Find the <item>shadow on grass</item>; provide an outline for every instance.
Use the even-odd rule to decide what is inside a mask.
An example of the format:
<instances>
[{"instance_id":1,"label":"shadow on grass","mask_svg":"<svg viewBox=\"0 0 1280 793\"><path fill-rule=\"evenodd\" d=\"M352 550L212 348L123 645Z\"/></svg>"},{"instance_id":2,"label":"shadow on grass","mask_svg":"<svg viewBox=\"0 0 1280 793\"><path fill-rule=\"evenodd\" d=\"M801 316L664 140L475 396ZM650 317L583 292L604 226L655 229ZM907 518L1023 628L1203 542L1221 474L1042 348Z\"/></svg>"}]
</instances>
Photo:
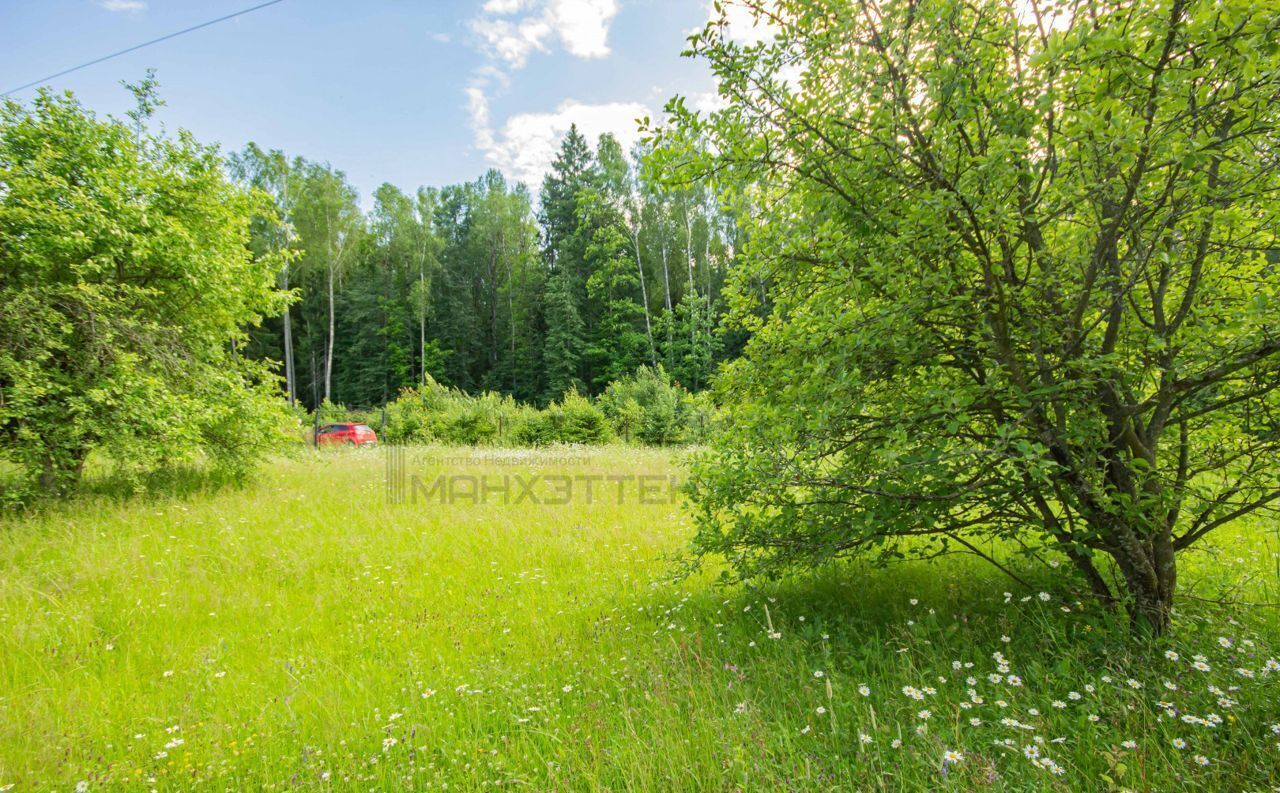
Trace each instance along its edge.
<instances>
[{"instance_id":1,"label":"shadow on grass","mask_svg":"<svg viewBox=\"0 0 1280 793\"><path fill-rule=\"evenodd\" d=\"M748 583L704 587L689 595L689 607L717 629L699 636L704 643L724 637L753 638L766 658L772 645L789 645L789 652L809 656L814 669L835 660L838 665L865 671L918 665L945 671L955 661L989 663L996 652L1027 660L1029 666L1049 670L1056 666L1118 669L1158 651L1157 645L1135 641L1123 612L1109 610L1090 598L1079 598L1066 588L1075 582L1048 571L1020 570L1020 574L1035 590L1017 584L986 563L960 556L926 561L909 561L884 567L845 561L759 585Z\"/></svg>"},{"instance_id":2,"label":"shadow on grass","mask_svg":"<svg viewBox=\"0 0 1280 793\"><path fill-rule=\"evenodd\" d=\"M82 478L70 493L58 496L42 492L24 477L21 470L11 465L0 467L0 514L18 514L42 511L54 506L99 501L119 504L129 502L150 503L166 500L188 500L195 497L243 487L253 480L251 476L233 474L199 462L172 464L155 470L143 472L128 471L103 459L91 459Z\"/></svg>"}]
</instances>

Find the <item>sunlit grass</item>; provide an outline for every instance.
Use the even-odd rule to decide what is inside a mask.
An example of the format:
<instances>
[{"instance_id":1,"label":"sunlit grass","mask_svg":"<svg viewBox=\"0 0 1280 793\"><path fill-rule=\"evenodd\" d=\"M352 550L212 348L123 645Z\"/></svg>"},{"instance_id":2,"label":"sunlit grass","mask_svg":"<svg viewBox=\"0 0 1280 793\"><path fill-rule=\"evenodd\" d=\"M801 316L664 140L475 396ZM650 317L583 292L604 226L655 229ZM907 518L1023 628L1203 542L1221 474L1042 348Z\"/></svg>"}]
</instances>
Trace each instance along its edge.
<instances>
[{"instance_id":1,"label":"sunlit grass","mask_svg":"<svg viewBox=\"0 0 1280 793\"><path fill-rule=\"evenodd\" d=\"M1039 576L1044 592L1022 590L977 560L954 558L878 571L839 566L799 580L752 587L718 588L712 570L678 581L670 576L692 530L687 514L661 492L640 504L637 480L624 480L621 504L613 476L679 474L669 453L618 448L544 452L422 449L409 452L406 470L430 486L439 472L475 477L598 476L591 504L579 484L568 504L515 502L522 489L443 504L410 487L403 503L387 503L383 452L340 452L278 461L257 486L178 498L120 502L97 497L0 525L0 784L27 789L242 789L287 788L649 790L881 789L1268 790L1279 783L1280 674L1267 669L1280 638L1275 609L1184 601L1174 637L1154 650L1130 645L1116 621ZM1276 601L1278 540L1274 526L1236 526L1215 548L1189 558L1182 585L1201 597ZM558 485L544 478L536 487L543 503Z\"/></svg>"}]
</instances>

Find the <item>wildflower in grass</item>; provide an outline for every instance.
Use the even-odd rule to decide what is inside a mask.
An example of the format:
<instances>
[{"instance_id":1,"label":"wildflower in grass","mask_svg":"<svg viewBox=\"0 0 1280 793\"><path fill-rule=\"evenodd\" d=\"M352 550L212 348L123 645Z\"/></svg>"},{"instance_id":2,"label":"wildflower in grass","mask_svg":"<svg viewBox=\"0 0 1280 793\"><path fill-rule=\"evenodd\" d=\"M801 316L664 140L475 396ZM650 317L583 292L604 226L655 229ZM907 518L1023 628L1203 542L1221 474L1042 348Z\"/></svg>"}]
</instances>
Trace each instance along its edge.
<instances>
[{"instance_id":1,"label":"wildflower in grass","mask_svg":"<svg viewBox=\"0 0 1280 793\"><path fill-rule=\"evenodd\" d=\"M1219 637L1217 641L1218 641L1219 646L1225 649L1229 649L1233 646L1232 642L1229 638L1225 637Z\"/></svg>"},{"instance_id":2,"label":"wildflower in grass","mask_svg":"<svg viewBox=\"0 0 1280 793\"><path fill-rule=\"evenodd\" d=\"M969 719L970 726L977 727L981 726L982 722L981 718L977 717L973 717Z\"/></svg>"},{"instance_id":3,"label":"wildflower in grass","mask_svg":"<svg viewBox=\"0 0 1280 793\"><path fill-rule=\"evenodd\" d=\"M869 735L865 733L859 733L859 739L862 744L870 744L873 742L873 738Z\"/></svg>"},{"instance_id":4,"label":"wildflower in grass","mask_svg":"<svg viewBox=\"0 0 1280 793\"><path fill-rule=\"evenodd\" d=\"M1084 688L1087 693L1094 693L1097 689L1091 684L1086 684Z\"/></svg>"},{"instance_id":5,"label":"wildflower in grass","mask_svg":"<svg viewBox=\"0 0 1280 793\"><path fill-rule=\"evenodd\" d=\"M806 725L805 727L800 730L801 734L809 734L811 731L811 727L810 725Z\"/></svg>"},{"instance_id":6,"label":"wildflower in grass","mask_svg":"<svg viewBox=\"0 0 1280 793\"><path fill-rule=\"evenodd\" d=\"M1091 723L1096 723L1100 721L1100 717L1095 714L1089 714L1087 718Z\"/></svg>"},{"instance_id":7,"label":"wildflower in grass","mask_svg":"<svg viewBox=\"0 0 1280 793\"><path fill-rule=\"evenodd\" d=\"M436 691L432 689L427 689L421 693L422 699L427 699L435 695Z\"/></svg>"},{"instance_id":8,"label":"wildflower in grass","mask_svg":"<svg viewBox=\"0 0 1280 793\"><path fill-rule=\"evenodd\" d=\"M1264 673L1268 673L1280 671L1280 663L1274 658L1268 658L1264 667Z\"/></svg>"},{"instance_id":9,"label":"wildflower in grass","mask_svg":"<svg viewBox=\"0 0 1280 793\"><path fill-rule=\"evenodd\" d=\"M1131 678L1126 681L1128 686L1132 689L1137 690L1142 688L1143 684L1139 681L1135 679Z\"/></svg>"},{"instance_id":10,"label":"wildflower in grass","mask_svg":"<svg viewBox=\"0 0 1280 793\"><path fill-rule=\"evenodd\" d=\"M944 754L944 763L958 763L963 762L964 756L961 752L953 750L947 750Z\"/></svg>"},{"instance_id":11,"label":"wildflower in grass","mask_svg":"<svg viewBox=\"0 0 1280 793\"><path fill-rule=\"evenodd\" d=\"M871 692L870 688L867 685L863 684L859 685L858 689L859 694L865 697L869 697Z\"/></svg>"},{"instance_id":12,"label":"wildflower in grass","mask_svg":"<svg viewBox=\"0 0 1280 793\"><path fill-rule=\"evenodd\" d=\"M1165 652L1165 656L1168 660L1173 661L1179 660L1179 654L1175 651L1169 650Z\"/></svg>"},{"instance_id":13,"label":"wildflower in grass","mask_svg":"<svg viewBox=\"0 0 1280 793\"><path fill-rule=\"evenodd\" d=\"M913 606L917 606L919 602L917 598L911 598L909 602Z\"/></svg>"},{"instance_id":14,"label":"wildflower in grass","mask_svg":"<svg viewBox=\"0 0 1280 793\"><path fill-rule=\"evenodd\" d=\"M1109 684L1113 682L1111 677L1107 675L1103 675L1100 679L1104 684Z\"/></svg>"},{"instance_id":15,"label":"wildflower in grass","mask_svg":"<svg viewBox=\"0 0 1280 793\"><path fill-rule=\"evenodd\" d=\"M1067 696L1069 700L1077 701L1081 699L1082 695L1078 692L1074 691L1070 691Z\"/></svg>"},{"instance_id":16,"label":"wildflower in grass","mask_svg":"<svg viewBox=\"0 0 1280 793\"><path fill-rule=\"evenodd\" d=\"M819 715L823 715L828 711L824 706L818 706L816 709L816 713Z\"/></svg>"},{"instance_id":17,"label":"wildflower in grass","mask_svg":"<svg viewBox=\"0 0 1280 793\"><path fill-rule=\"evenodd\" d=\"M80 780L76 785L75 789L77 793L86 793L89 789L89 783L84 780Z\"/></svg>"},{"instance_id":18,"label":"wildflower in grass","mask_svg":"<svg viewBox=\"0 0 1280 793\"><path fill-rule=\"evenodd\" d=\"M1194 760L1198 765L1203 766L1207 766L1210 764L1210 760L1206 756L1198 754L1194 756Z\"/></svg>"},{"instance_id":19,"label":"wildflower in grass","mask_svg":"<svg viewBox=\"0 0 1280 793\"><path fill-rule=\"evenodd\" d=\"M173 676L174 674L173 670L167 670L163 672L163 677L168 678Z\"/></svg>"},{"instance_id":20,"label":"wildflower in grass","mask_svg":"<svg viewBox=\"0 0 1280 793\"><path fill-rule=\"evenodd\" d=\"M1247 679L1251 679L1255 676L1253 671L1245 668L1238 668L1234 670L1236 674Z\"/></svg>"},{"instance_id":21,"label":"wildflower in grass","mask_svg":"<svg viewBox=\"0 0 1280 793\"><path fill-rule=\"evenodd\" d=\"M569 693L573 690L573 686L571 685L566 685L562 687L562 691L565 693Z\"/></svg>"},{"instance_id":22,"label":"wildflower in grass","mask_svg":"<svg viewBox=\"0 0 1280 793\"><path fill-rule=\"evenodd\" d=\"M1041 592L1037 595L1042 602L1047 602L1051 600L1051 595L1046 592Z\"/></svg>"},{"instance_id":23,"label":"wildflower in grass","mask_svg":"<svg viewBox=\"0 0 1280 793\"><path fill-rule=\"evenodd\" d=\"M993 684L997 684L1001 682L1003 678L1002 675L992 673L987 676L988 681Z\"/></svg>"},{"instance_id":24,"label":"wildflower in grass","mask_svg":"<svg viewBox=\"0 0 1280 793\"><path fill-rule=\"evenodd\" d=\"M1163 684L1164 688L1168 690L1174 691L1178 690L1178 686L1170 681L1164 681Z\"/></svg>"},{"instance_id":25,"label":"wildflower in grass","mask_svg":"<svg viewBox=\"0 0 1280 793\"><path fill-rule=\"evenodd\" d=\"M1280 723L1276 724L1272 724L1270 728L1273 733L1280 736Z\"/></svg>"},{"instance_id":26,"label":"wildflower in grass","mask_svg":"<svg viewBox=\"0 0 1280 793\"><path fill-rule=\"evenodd\" d=\"M890 746L894 749L900 749L902 746L902 740L894 738L891 742Z\"/></svg>"},{"instance_id":27,"label":"wildflower in grass","mask_svg":"<svg viewBox=\"0 0 1280 793\"><path fill-rule=\"evenodd\" d=\"M1010 675L1005 679L1009 686L1016 687L1022 687L1022 681L1020 677L1016 675Z\"/></svg>"},{"instance_id":28,"label":"wildflower in grass","mask_svg":"<svg viewBox=\"0 0 1280 793\"><path fill-rule=\"evenodd\" d=\"M395 746L398 742L396 738L389 736L383 739L382 743L384 751L386 751Z\"/></svg>"},{"instance_id":29,"label":"wildflower in grass","mask_svg":"<svg viewBox=\"0 0 1280 793\"><path fill-rule=\"evenodd\" d=\"M1034 717L1040 715L1040 711L1036 708L1033 707L1028 709L1028 714Z\"/></svg>"},{"instance_id":30,"label":"wildflower in grass","mask_svg":"<svg viewBox=\"0 0 1280 793\"><path fill-rule=\"evenodd\" d=\"M748 705L746 701L738 703L735 707L735 713L742 714L747 712Z\"/></svg>"},{"instance_id":31,"label":"wildflower in grass","mask_svg":"<svg viewBox=\"0 0 1280 793\"><path fill-rule=\"evenodd\" d=\"M816 678L820 678L824 677L824 672L820 670L816 670L812 675Z\"/></svg>"},{"instance_id":32,"label":"wildflower in grass","mask_svg":"<svg viewBox=\"0 0 1280 793\"><path fill-rule=\"evenodd\" d=\"M1039 757L1040 753L1039 747L1033 744L1029 744L1023 746L1023 753L1026 758L1034 760Z\"/></svg>"},{"instance_id":33,"label":"wildflower in grass","mask_svg":"<svg viewBox=\"0 0 1280 793\"><path fill-rule=\"evenodd\" d=\"M1171 742L1173 747L1180 750L1185 748L1187 745L1185 740L1181 738L1174 738Z\"/></svg>"},{"instance_id":34,"label":"wildflower in grass","mask_svg":"<svg viewBox=\"0 0 1280 793\"><path fill-rule=\"evenodd\" d=\"M777 640L781 638L781 633L777 631L772 631L768 633L768 638L773 640Z\"/></svg>"},{"instance_id":35,"label":"wildflower in grass","mask_svg":"<svg viewBox=\"0 0 1280 793\"><path fill-rule=\"evenodd\" d=\"M1052 707L1059 709L1065 709L1067 706L1066 702L1059 700L1054 700L1052 703Z\"/></svg>"},{"instance_id":36,"label":"wildflower in grass","mask_svg":"<svg viewBox=\"0 0 1280 793\"><path fill-rule=\"evenodd\" d=\"M937 692L935 688L931 687L925 687L923 690L924 694L932 696L932 695L936 695Z\"/></svg>"},{"instance_id":37,"label":"wildflower in grass","mask_svg":"<svg viewBox=\"0 0 1280 793\"><path fill-rule=\"evenodd\" d=\"M922 720L926 721L930 719L932 715L931 710L925 709L918 712L917 716Z\"/></svg>"},{"instance_id":38,"label":"wildflower in grass","mask_svg":"<svg viewBox=\"0 0 1280 793\"><path fill-rule=\"evenodd\" d=\"M906 696L918 701L924 698L923 694L913 686L904 686L902 689L902 693Z\"/></svg>"},{"instance_id":39,"label":"wildflower in grass","mask_svg":"<svg viewBox=\"0 0 1280 793\"><path fill-rule=\"evenodd\" d=\"M1136 750L1137 746L1136 741L1130 740L1126 740L1121 743L1122 747L1128 750Z\"/></svg>"}]
</instances>

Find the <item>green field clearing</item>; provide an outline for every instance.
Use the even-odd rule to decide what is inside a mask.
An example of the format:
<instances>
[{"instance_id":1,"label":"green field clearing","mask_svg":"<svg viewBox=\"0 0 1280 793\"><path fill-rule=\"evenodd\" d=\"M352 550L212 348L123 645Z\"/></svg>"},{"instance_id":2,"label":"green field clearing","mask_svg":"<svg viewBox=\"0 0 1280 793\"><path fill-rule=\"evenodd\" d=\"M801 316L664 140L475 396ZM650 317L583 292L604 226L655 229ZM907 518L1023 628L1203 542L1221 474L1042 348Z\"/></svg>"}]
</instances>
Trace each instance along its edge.
<instances>
[{"instance_id":1,"label":"green field clearing","mask_svg":"<svg viewBox=\"0 0 1280 793\"><path fill-rule=\"evenodd\" d=\"M257 483L241 490L125 502L91 498L0 524L0 786L21 790L119 789L586 790L1272 790L1280 780L1280 685L1277 609L1212 605L1185 597L1173 635L1155 650L1126 652L1125 627L1060 590L1028 591L968 556L875 570L843 565L804 579L754 586L718 587L715 570L675 577L692 528L690 515L659 486L641 503L639 478L681 475L670 452L607 447L536 452L422 448L404 452L408 488L401 504L386 500L384 451L340 452L277 460ZM1241 524L1186 559L1181 589L1208 598L1277 601L1277 527ZM488 498L466 498L467 481L457 479L451 504L411 487L415 475L429 488L440 473L489 479ZM547 503L557 476L577 477L568 504ZM515 481L504 495L495 485L513 475L537 480L535 504Z\"/></svg>"}]
</instances>

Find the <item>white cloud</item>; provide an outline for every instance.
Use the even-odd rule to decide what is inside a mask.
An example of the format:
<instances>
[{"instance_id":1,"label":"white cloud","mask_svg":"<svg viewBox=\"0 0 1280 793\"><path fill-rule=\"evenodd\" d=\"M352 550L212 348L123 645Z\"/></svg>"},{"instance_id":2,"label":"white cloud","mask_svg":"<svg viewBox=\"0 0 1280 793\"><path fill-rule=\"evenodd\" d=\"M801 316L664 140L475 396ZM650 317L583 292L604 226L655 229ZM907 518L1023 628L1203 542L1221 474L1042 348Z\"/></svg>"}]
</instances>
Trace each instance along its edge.
<instances>
[{"instance_id":1,"label":"white cloud","mask_svg":"<svg viewBox=\"0 0 1280 793\"><path fill-rule=\"evenodd\" d=\"M114 12L138 12L143 10L147 7L147 3L142 0L98 0L98 5L106 10Z\"/></svg>"},{"instance_id":2,"label":"white cloud","mask_svg":"<svg viewBox=\"0 0 1280 793\"><path fill-rule=\"evenodd\" d=\"M550 52L556 41L570 54L583 58L599 58L609 54L608 37L609 27L618 10L616 0L488 0L483 7L481 16L472 23L473 30L481 37L491 57L502 61L511 69L521 69L533 52Z\"/></svg>"},{"instance_id":3,"label":"white cloud","mask_svg":"<svg viewBox=\"0 0 1280 793\"><path fill-rule=\"evenodd\" d=\"M553 112L516 114L507 119L499 132L489 126L489 107L482 90L474 86L467 90L477 147L484 152L487 160L510 177L522 181L534 191L538 188L544 175L548 172L563 137L575 122L580 132L593 144L605 132L612 132L626 151L639 139L636 119L650 113L650 108L638 102L614 102L598 104L588 104L569 99L560 103Z\"/></svg>"},{"instance_id":4,"label":"white cloud","mask_svg":"<svg viewBox=\"0 0 1280 793\"><path fill-rule=\"evenodd\" d=\"M720 0L721 13L717 12L714 2L708 3L708 21L722 25L722 31L727 38L740 44L747 45L770 41L774 39L779 31L778 27L765 15L758 14L754 8L745 4L740 0ZM762 5L769 12L773 4L767 2Z\"/></svg>"}]
</instances>

